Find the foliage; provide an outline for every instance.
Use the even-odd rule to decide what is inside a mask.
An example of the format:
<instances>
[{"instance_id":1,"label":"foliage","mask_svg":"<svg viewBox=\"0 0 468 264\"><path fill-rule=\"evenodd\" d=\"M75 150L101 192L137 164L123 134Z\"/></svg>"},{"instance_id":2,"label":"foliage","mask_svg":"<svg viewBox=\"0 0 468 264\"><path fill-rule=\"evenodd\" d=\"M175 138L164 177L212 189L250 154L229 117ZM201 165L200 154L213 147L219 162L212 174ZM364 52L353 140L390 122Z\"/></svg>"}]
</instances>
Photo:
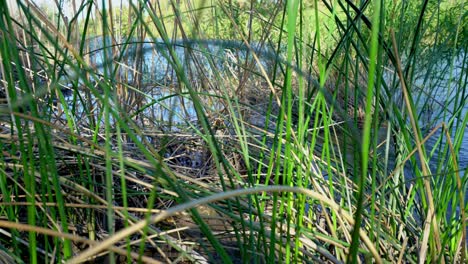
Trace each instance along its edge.
<instances>
[{"instance_id":1,"label":"foliage","mask_svg":"<svg viewBox=\"0 0 468 264\"><path fill-rule=\"evenodd\" d=\"M467 251L466 158L467 96L466 10L464 1L354 1L229 1L225 0L139 1L124 7L98 8L93 1L57 1L62 8L55 16L23 1L16 1L19 13L12 13L10 4L0 0L0 69L2 106L0 110L0 215L0 257L11 262L39 263L60 262L177 262L224 263L395 262L465 262ZM65 15L66 5L72 5L73 15Z\"/></svg>"}]
</instances>

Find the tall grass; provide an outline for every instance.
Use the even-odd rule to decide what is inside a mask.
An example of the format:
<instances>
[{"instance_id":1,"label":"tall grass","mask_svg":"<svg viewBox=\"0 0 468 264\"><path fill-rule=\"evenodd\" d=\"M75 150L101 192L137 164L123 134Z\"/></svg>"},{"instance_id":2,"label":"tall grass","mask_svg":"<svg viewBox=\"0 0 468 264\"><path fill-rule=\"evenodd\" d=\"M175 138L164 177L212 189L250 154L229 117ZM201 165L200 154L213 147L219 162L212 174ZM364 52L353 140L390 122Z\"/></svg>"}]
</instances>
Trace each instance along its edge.
<instances>
[{"instance_id":1,"label":"tall grass","mask_svg":"<svg viewBox=\"0 0 468 264\"><path fill-rule=\"evenodd\" d=\"M302 1L132 1L127 5L112 6L113 1L57 1L56 13L27 1L0 1L1 114L0 211L0 258L7 263L91 262L100 263L166 262L225 263L327 262L464 263L467 255L466 156L467 97L466 8L464 1L437 2L425 1Z\"/></svg>"}]
</instances>

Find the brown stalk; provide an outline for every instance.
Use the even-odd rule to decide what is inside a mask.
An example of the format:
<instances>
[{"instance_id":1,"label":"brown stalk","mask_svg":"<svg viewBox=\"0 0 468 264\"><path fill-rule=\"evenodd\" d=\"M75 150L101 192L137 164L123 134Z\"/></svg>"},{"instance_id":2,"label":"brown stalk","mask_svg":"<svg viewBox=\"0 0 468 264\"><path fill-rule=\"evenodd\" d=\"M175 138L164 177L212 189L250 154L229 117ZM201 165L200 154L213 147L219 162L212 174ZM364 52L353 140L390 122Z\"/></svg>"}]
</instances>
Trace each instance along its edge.
<instances>
[{"instance_id":1,"label":"brown stalk","mask_svg":"<svg viewBox=\"0 0 468 264\"><path fill-rule=\"evenodd\" d=\"M45 228L24 224L13 222L0 220L0 227L8 228L23 231L30 232L34 232L40 234L71 240L75 242L84 243L90 246L96 246L100 242L87 239L79 236L61 232ZM145 256L141 256L134 252L130 252L130 255L133 259L138 260L140 259L146 263L151 263L157 264L162 263L149 257ZM108 250L119 254L127 257L128 252L118 247L111 246L107 248Z\"/></svg>"},{"instance_id":2,"label":"brown stalk","mask_svg":"<svg viewBox=\"0 0 468 264\"><path fill-rule=\"evenodd\" d=\"M432 191L429 177L425 177L423 180L427 198L429 205L423 235L422 245L420 250L419 263L423 263L426 258L428 241L431 230L431 225L432 225L435 243L436 245L435 252L441 252L440 232L436 217L435 216L435 210ZM398 53L398 49L394 32L392 29L391 31L395 60L395 65L401 83L405 101L414 135L419 155L422 171L425 176L429 176L429 170L425 161L425 154L422 148L422 144L416 122L414 118L414 112L411 106L409 95L402 70L401 62ZM444 258L440 258L441 263L445 263Z\"/></svg>"},{"instance_id":3,"label":"brown stalk","mask_svg":"<svg viewBox=\"0 0 468 264\"><path fill-rule=\"evenodd\" d=\"M314 191L303 188L286 186L265 186L254 188L233 190L219 193L210 196L184 203L163 211L159 214L151 216L149 221L145 220L140 221L129 227L121 230L108 238L102 241L97 245L84 251L69 261L70 264L75 263L80 263L104 250L132 234L141 230L150 224L154 224L179 213L203 205L218 201L226 200L245 195L267 192L291 192L303 194L315 199L320 200L338 214L342 215L350 225L354 225L354 220L351 214L350 214L334 201L323 195ZM362 228L359 232L360 237L374 258L376 263L383 263L381 258L374 245Z\"/></svg>"}]
</instances>

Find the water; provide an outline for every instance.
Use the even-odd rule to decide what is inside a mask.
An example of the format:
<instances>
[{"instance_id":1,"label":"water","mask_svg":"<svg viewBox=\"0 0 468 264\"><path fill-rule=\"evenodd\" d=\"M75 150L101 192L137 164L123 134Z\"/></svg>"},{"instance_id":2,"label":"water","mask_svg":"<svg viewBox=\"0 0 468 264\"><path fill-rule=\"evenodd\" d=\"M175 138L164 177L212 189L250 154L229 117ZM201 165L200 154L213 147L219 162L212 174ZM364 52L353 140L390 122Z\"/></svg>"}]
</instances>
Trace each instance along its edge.
<instances>
[{"instance_id":1,"label":"water","mask_svg":"<svg viewBox=\"0 0 468 264\"><path fill-rule=\"evenodd\" d=\"M168 46L161 40L154 41L147 39L141 43L131 42L122 55L122 63L131 67L135 64L135 59L141 56L142 67L143 71L142 75L144 84L153 84L157 82L174 82L175 71L170 56L169 48L173 49L186 74L189 74L189 70L196 72L195 76L205 76L205 78L214 78L215 71L222 74L233 70L237 70L240 65L246 58L249 49L240 41L210 40L184 41L175 41ZM102 74L105 68L109 63L105 61L104 50L102 48L103 42L103 38L96 38L89 42L90 53L89 53L91 64ZM271 50L261 46L260 44L252 44L251 48L263 59L259 60L264 68L269 69L275 53ZM107 48L107 58L112 58L112 50ZM132 69L121 67L120 75L126 71L132 71ZM128 83L133 83L133 75L128 76ZM258 67L253 69L258 71ZM107 41L108 45L111 41Z\"/></svg>"},{"instance_id":2,"label":"water","mask_svg":"<svg viewBox=\"0 0 468 264\"><path fill-rule=\"evenodd\" d=\"M151 116L153 120L167 121L176 124L183 124L188 120L196 121L196 114L191 101L187 95L177 95L166 87L178 85L174 66L170 57L169 48L173 50L179 61L183 66L183 70L194 86L199 86L204 80L215 79L215 73L222 75L219 77L228 79L235 75L246 60L249 49L240 41L210 40L184 41L176 41L167 46L162 40L152 41L147 39L139 43L133 41L126 47L126 51L121 53L117 52L113 58L111 48L104 49L102 36L88 41L89 54L84 55L89 57L90 65L97 72L97 78L113 71L115 66L119 66L117 74L129 84L135 83L135 77L141 77L139 84L143 88L145 93L151 96L156 102L142 114ZM261 66L270 70L275 53L271 50L254 43L250 47L260 58ZM72 86L67 81L75 78L81 78L69 68L66 75L62 77L61 83L65 86ZM136 66L138 56L140 59L142 72L138 73L132 67ZM259 71L259 66L254 63L253 71ZM82 113L83 107L77 106L77 111ZM97 82L96 78L91 77L90 82ZM215 111L219 106L214 104L212 107ZM150 102L152 98L147 98L146 103ZM107 40L106 45L110 45L111 41ZM114 48L123 48L122 44ZM85 84L79 79L79 85ZM71 95L66 98L71 98Z\"/></svg>"},{"instance_id":3,"label":"water","mask_svg":"<svg viewBox=\"0 0 468 264\"><path fill-rule=\"evenodd\" d=\"M438 182L435 184L443 184L446 178L453 176L455 172L451 169L449 170L446 163L449 162L451 154L448 144L447 135L449 133L451 144L459 146L459 151L455 150L458 155L457 165L460 177L465 177L468 166L468 134L463 124L468 114L468 74L466 62L468 54L465 52L461 52L454 57L441 58L435 63L430 63L428 67L421 66L415 76L414 81L409 87L415 91L413 94L418 96L413 98L416 109L418 115L419 125L423 132L423 138L429 135L438 126L443 123L446 125L452 124L451 130L447 133L442 128L438 128L433 135L429 137L426 143L424 144L429 162L429 167L432 174L440 173L433 178ZM466 192L466 186L462 186L462 193L464 193L465 205L468 201L468 192ZM415 177L414 173L411 169L404 172L412 178ZM460 207L456 206L456 213L460 215ZM452 211L449 206L447 217L451 215ZM464 132L456 135L456 130ZM456 189L454 185L453 192Z\"/></svg>"},{"instance_id":4,"label":"water","mask_svg":"<svg viewBox=\"0 0 468 264\"><path fill-rule=\"evenodd\" d=\"M432 129L442 122L455 124L451 134L451 141L460 143L458 166L461 174L464 175L468 165L468 133L464 133L463 137L455 139L455 128L462 125L463 120L468 113L468 91L465 91L467 84L467 71L465 63L466 52L460 52L453 61L450 57L441 59L437 62L419 68L413 83L408 86L416 92L412 94L421 96L413 98L424 137L430 133ZM189 42L177 41L170 44L183 66L187 75L192 71L196 71L195 76L203 75L207 78L214 78L214 72L221 74L228 72L236 71L247 55L247 47L240 41L206 40ZM158 83L169 84L176 84L174 68L168 59L168 46L161 41L155 43L147 40L139 46L132 43L123 55L126 65L134 65L137 53L142 56L143 84L153 85ZM175 123L183 123L187 120L196 120L196 115L190 100L181 96L170 97L170 91L156 85L152 90L152 95L155 100L166 98L145 111L153 117L162 120L170 120ZM430 167L434 170L441 155L448 155L438 146L446 146L446 139L442 130L438 129L434 135L429 138L425 145L427 152L431 159ZM107 64L104 60L104 51L101 47L103 41L101 37L89 42L91 63L102 75ZM269 69L274 59L274 52L255 43L252 48L260 55L262 66ZM134 76L129 73L127 81L132 84ZM121 67L119 73L123 75L129 69ZM402 94L396 94L396 100L401 100ZM111 53L109 48L107 51L110 58ZM455 102L456 94L460 100ZM386 81L391 81L390 75Z\"/></svg>"},{"instance_id":5,"label":"water","mask_svg":"<svg viewBox=\"0 0 468 264\"><path fill-rule=\"evenodd\" d=\"M440 63L433 64L434 68L425 69L420 72L415 80L414 86L422 92L420 97L416 99L415 104L417 107L420 118L420 125L423 129L425 137L431 132L433 128L443 122L447 125L453 122L453 127L450 134L452 144L460 143L458 166L462 176L468 167L468 133L464 133L463 137L455 138L455 133L457 129L467 129L462 127L464 120L468 114L468 100L467 69L465 64L467 53L462 52L454 58L453 65L451 58L441 59ZM445 146L447 142L446 134L439 128L436 133L427 140L427 151L434 153L432 157L435 161L438 159L441 152L440 146Z\"/></svg>"}]
</instances>

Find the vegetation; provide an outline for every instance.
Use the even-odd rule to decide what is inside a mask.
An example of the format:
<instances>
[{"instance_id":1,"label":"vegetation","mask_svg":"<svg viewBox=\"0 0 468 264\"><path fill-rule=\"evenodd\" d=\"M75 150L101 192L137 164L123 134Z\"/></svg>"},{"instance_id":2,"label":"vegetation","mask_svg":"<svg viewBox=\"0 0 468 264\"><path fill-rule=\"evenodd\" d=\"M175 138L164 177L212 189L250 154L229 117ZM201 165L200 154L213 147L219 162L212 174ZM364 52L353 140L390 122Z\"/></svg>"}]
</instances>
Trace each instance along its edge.
<instances>
[{"instance_id":1,"label":"vegetation","mask_svg":"<svg viewBox=\"0 0 468 264\"><path fill-rule=\"evenodd\" d=\"M468 121L467 60L467 12L465 1L346 1L229 1L225 0L131 1L130 6L95 6L96 1L58 1L58 12L46 11L27 1L0 1L0 68L2 104L0 108L0 263L97 263L172 262L217 263L296 263L300 262L353 263L465 263L467 259L467 137L465 131Z\"/></svg>"}]
</instances>

